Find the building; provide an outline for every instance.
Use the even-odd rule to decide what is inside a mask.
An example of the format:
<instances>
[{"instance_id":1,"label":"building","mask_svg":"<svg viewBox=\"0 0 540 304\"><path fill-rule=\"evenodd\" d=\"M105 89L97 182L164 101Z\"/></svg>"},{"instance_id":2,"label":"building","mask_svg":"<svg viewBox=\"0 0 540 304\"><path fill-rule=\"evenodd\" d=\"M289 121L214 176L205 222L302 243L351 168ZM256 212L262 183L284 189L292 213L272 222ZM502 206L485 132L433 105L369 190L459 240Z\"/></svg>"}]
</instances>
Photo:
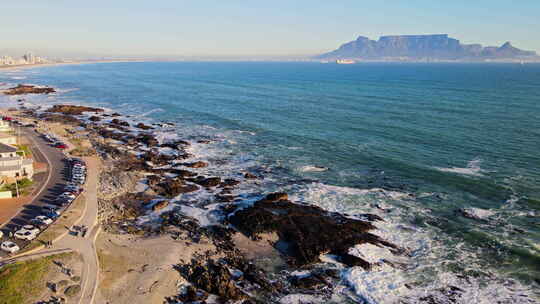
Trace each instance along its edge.
<instances>
[{"instance_id":1,"label":"building","mask_svg":"<svg viewBox=\"0 0 540 304\"><path fill-rule=\"evenodd\" d=\"M0 143L7 145L17 145L17 140L16 136L4 133L0 133Z\"/></svg>"},{"instance_id":2,"label":"building","mask_svg":"<svg viewBox=\"0 0 540 304\"><path fill-rule=\"evenodd\" d=\"M0 121L0 132L9 132L13 130L10 125L9 121L1 120Z\"/></svg>"},{"instance_id":3,"label":"building","mask_svg":"<svg viewBox=\"0 0 540 304\"><path fill-rule=\"evenodd\" d=\"M0 177L5 179L14 178L16 179L25 177L28 178L32 178L34 172L32 159L27 159L17 154L18 149L12 146L0 143Z\"/></svg>"}]
</instances>

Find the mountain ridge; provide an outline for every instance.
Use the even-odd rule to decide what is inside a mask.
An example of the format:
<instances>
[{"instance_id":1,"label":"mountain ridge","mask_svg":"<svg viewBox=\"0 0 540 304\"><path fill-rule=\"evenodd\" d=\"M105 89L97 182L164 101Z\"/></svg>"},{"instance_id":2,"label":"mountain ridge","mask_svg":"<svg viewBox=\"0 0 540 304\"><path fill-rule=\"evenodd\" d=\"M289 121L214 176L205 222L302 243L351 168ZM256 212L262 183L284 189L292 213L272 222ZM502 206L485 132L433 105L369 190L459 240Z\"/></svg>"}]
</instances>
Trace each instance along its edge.
<instances>
[{"instance_id":1,"label":"mountain ridge","mask_svg":"<svg viewBox=\"0 0 540 304\"><path fill-rule=\"evenodd\" d=\"M484 47L480 44L463 44L457 39L449 37L448 34L435 34L431 35L392 35L379 37L379 40L372 40L367 37L360 36L355 40L342 44L339 48L333 51L316 56L317 59L387 59L398 58L402 59L406 58L413 59L436 59L457 60L464 59L475 60L498 59L538 58L536 52L532 51L525 51L515 47L509 42L504 43L501 47L491 46Z\"/></svg>"}]
</instances>

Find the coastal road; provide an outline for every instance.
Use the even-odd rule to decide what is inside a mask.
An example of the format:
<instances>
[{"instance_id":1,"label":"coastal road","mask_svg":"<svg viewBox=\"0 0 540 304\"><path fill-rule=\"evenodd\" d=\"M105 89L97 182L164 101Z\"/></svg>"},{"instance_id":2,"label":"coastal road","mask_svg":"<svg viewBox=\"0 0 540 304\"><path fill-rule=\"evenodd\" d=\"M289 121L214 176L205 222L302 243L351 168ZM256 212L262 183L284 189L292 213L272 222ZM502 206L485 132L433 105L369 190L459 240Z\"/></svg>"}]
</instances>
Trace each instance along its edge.
<instances>
[{"instance_id":1,"label":"coastal road","mask_svg":"<svg viewBox=\"0 0 540 304\"><path fill-rule=\"evenodd\" d=\"M21 135L25 136L29 141L33 157L35 161L48 164L48 172L36 174L34 178L35 183L42 186L32 200L21 206L11 219L7 223L0 224L4 233L4 237L1 241L7 240L10 231L14 231L21 225L29 224L29 221L36 216L41 214L41 206L48 204L54 204L57 196L61 194L69 173L65 156L62 151L53 147L32 130L22 127L20 129ZM21 247L27 244L27 241L15 240ZM5 252L0 252L0 258L7 256Z\"/></svg>"},{"instance_id":2,"label":"coastal road","mask_svg":"<svg viewBox=\"0 0 540 304\"><path fill-rule=\"evenodd\" d=\"M86 207L85 212L77 225L81 227L84 226L88 228L88 232L85 236L77 235L70 233L54 243L52 249L60 250L66 248L72 249L80 253L84 261L84 266L81 283L81 295L78 303L92 304L93 302L98 285L99 269L99 265L95 245L95 240L100 230L98 223L97 187L99 175L99 160L94 157L89 157L84 159L87 165L87 179L84 192Z\"/></svg>"}]
</instances>

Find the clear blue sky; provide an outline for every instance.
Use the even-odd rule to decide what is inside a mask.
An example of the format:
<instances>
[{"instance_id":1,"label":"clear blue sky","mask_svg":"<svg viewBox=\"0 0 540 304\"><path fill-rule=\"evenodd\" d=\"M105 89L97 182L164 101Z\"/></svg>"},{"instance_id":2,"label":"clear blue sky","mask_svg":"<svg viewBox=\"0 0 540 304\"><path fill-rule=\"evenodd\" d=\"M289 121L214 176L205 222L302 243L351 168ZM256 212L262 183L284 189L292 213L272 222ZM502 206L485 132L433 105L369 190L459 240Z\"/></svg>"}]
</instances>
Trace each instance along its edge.
<instances>
[{"instance_id":1,"label":"clear blue sky","mask_svg":"<svg viewBox=\"0 0 540 304\"><path fill-rule=\"evenodd\" d=\"M347 0L273 0L269 1L229 0L94 0L90 1L74 0L37 0L7 1L0 3L0 50L9 49L91 54L164 56L173 55L286 55L315 54L332 49L361 35L376 39L381 35L447 33L465 43L477 42L486 45L499 45L506 41L512 41L515 46L525 49L540 51L540 0L466 0L413 0L401 1L379 0L375 1Z\"/></svg>"}]
</instances>

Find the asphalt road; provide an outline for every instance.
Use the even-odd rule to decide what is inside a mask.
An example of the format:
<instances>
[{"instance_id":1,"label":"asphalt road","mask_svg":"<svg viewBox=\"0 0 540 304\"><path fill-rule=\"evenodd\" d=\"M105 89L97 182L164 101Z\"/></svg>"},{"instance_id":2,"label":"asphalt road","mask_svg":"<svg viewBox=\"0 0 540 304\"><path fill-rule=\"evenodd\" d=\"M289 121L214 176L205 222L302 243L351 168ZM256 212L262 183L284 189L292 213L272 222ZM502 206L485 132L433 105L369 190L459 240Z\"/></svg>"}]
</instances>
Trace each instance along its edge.
<instances>
[{"instance_id":1,"label":"asphalt road","mask_svg":"<svg viewBox=\"0 0 540 304\"><path fill-rule=\"evenodd\" d=\"M49 163L50 167L48 172L36 174L34 179L36 183L41 184L45 182L45 186L41 192L29 203L23 206L22 210L3 227L4 236L1 241L8 240L9 231L12 231L21 225L30 224L30 220L41 214L41 206L48 204L55 204L56 197L63 192L64 186L69 176L69 166L65 157L61 150L53 147L47 142L37 133L31 129L21 127L21 135L25 135L29 139L34 159L39 162ZM21 248L27 244L27 241L11 238L10 240L18 244ZM0 257L6 257L6 252L0 252Z\"/></svg>"}]
</instances>

